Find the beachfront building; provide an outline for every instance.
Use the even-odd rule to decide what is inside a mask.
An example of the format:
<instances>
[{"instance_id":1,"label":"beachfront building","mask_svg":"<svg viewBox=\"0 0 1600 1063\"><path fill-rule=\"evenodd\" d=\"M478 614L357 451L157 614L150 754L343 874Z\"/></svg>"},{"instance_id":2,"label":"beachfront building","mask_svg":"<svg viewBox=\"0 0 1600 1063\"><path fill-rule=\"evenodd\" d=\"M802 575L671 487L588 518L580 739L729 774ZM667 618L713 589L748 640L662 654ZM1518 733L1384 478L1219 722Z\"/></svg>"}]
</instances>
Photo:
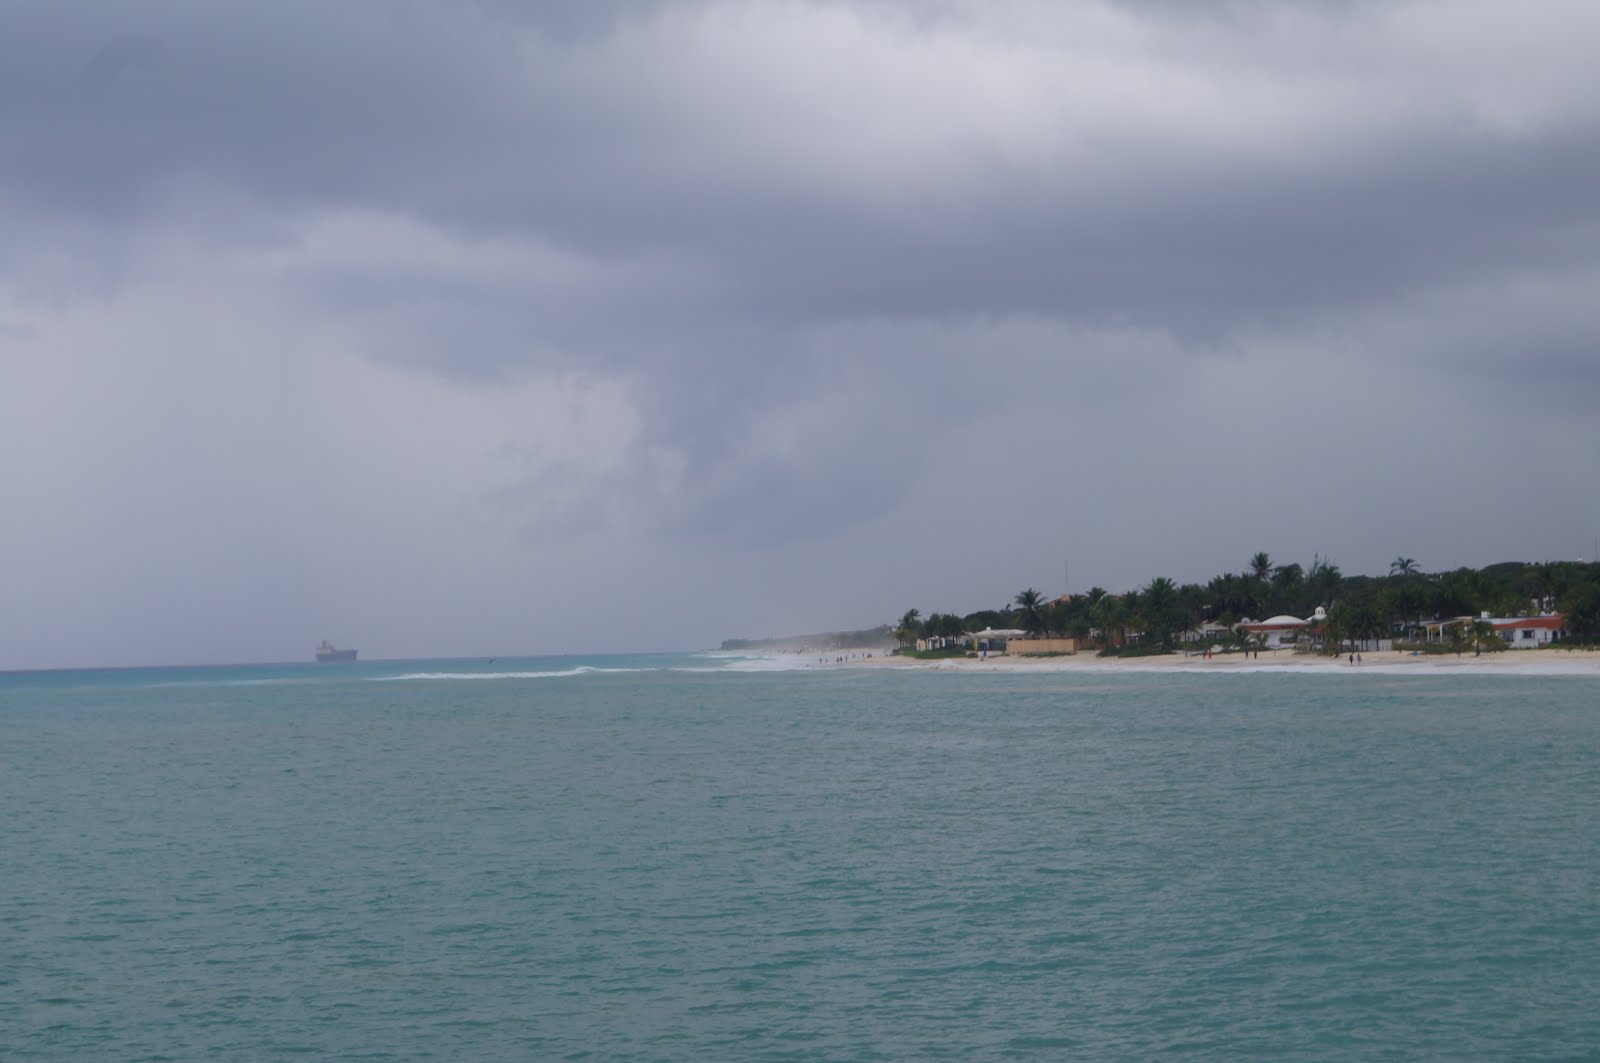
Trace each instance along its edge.
<instances>
[{"instance_id":1,"label":"beachfront building","mask_svg":"<svg viewBox=\"0 0 1600 1063\"><path fill-rule=\"evenodd\" d=\"M1566 618L1559 614L1549 613L1538 616L1511 618L1490 618L1497 635L1504 640L1508 648L1515 649L1537 648L1556 640L1565 628Z\"/></svg>"},{"instance_id":2,"label":"beachfront building","mask_svg":"<svg viewBox=\"0 0 1600 1063\"><path fill-rule=\"evenodd\" d=\"M1069 637L1048 637L1031 635L1025 638L1007 640L1005 653L1026 656L1041 656L1074 655L1078 652L1077 639Z\"/></svg>"},{"instance_id":3,"label":"beachfront building","mask_svg":"<svg viewBox=\"0 0 1600 1063\"><path fill-rule=\"evenodd\" d=\"M974 651L986 653L1005 653L1008 643L1013 640L1025 638L1028 633L1020 629L996 629L989 627L977 632L966 633L963 637Z\"/></svg>"},{"instance_id":4,"label":"beachfront building","mask_svg":"<svg viewBox=\"0 0 1600 1063\"><path fill-rule=\"evenodd\" d=\"M1530 649L1545 645L1556 640L1565 629L1567 619L1559 614L1547 613L1536 616L1510 617L1492 617L1485 611L1478 616L1460 616L1427 621L1422 624L1425 640L1434 643L1443 643L1451 640L1453 632L1467 634L1474 623L1485 622L1492 626L1496 635L1511 649Z\"/></svg>"},{"instance_id":5,"label":"beachfront building","mask_svg":"<svg viewBox=\"0 0 1600 1063\"><path fill-rule=\"evenodd\" d=\"M1267 648L1274 649L1299 645L1318 634L1322 622L1326 617L1326 610L1319 605L1311 618L1303 619L1284 614L1259 621L1243 620L1235 628L1255 637Z\"/></svg>"},{"instance_id":6,"label":"beachfront building","mask_svg":"<svg viewBox=\"0 0 1600 1063\"><path fill-rule=\"evenodd\" d=\"M1181 633L1180 640L1185 643L1213 643L1225 641L1232 633L1234 628L1230 625L1214 621L1206 621Z\"/></svg>"},{"instance_id":7,"label":"beachfront building","mask_svg":"<svg viewBox=\"0 0 1600 1063\"><path fill-rule=\"evenodd\" d=\"M1469 626L1475 618L1470 616L1459 616L1423 621L1420 626L1423 632L1423 640L1432 643L1442 643L1449 640L1452 632Z\"/></svg>"}]
</instances>

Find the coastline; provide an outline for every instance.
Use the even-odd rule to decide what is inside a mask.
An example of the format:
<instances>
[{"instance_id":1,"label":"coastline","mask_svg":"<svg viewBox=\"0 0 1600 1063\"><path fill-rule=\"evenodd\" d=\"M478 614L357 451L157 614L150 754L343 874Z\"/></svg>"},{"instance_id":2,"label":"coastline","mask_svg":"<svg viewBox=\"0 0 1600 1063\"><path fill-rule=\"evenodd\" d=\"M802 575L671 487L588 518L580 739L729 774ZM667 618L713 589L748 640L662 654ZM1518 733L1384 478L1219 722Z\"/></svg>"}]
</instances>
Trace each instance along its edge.
<instances>
[{"instance_id":1,"label":"coastline","mask_svg":"<svg viewBox=\"0 0 1600 1063\"><path fill-rule=\"evenodd\" d=\"M1218 673L1262 672L1415 674L1458 673L1540 676L1574 675L1600 677L1600 650L1578 649L1574 650L1509 650L1475 656L1471 654L1416 655L1405 652L1363 652L1359 663L1352 664L1346 655L1338 658L1279 650L1263 650L1257 658L1235 653L1212 656L1172 654L1133 658L1101 657L1092 651L1057 657L1034 657L1000 654L986 658L952 658L925 660L885 655L841 661L835 667L978 673L1115 672Z\"/></svg>"}]
</instances>

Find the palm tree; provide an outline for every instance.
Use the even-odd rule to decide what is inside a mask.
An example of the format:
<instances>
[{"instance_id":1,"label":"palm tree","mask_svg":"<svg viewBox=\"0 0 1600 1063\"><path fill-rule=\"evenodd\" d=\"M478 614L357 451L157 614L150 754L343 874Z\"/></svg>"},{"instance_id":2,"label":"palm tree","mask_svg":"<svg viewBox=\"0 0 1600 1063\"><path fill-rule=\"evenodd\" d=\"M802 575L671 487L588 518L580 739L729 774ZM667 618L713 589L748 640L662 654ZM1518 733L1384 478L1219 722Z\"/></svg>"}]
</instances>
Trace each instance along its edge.
<instances>
[{"instance_id":1,"label":"palm tree","mask_svg":"<svg viewBox=\"0 0 1600 1063\"><path fill-rule=\"evenodd\" d=\"M1047 626L1052 627L1063 636L1070 637L1082 642L1086 642L1091 628L1090 610L1087 600L1081 596L1074 596L1063 602L1058 602L1047 611Z\"/></svg>"},{"instance_id":2,"label":"palm tree","mask_svg":"<svg viewBox=\"0 0 1600 1063\"><path fill-rule=\"evenodd\" d=\"M1170 648L1178 619L1177 615L1180 604L1175 583L1168 577L1157 577L1151 581L1139 598L1146 632L1152 641L1157 641L1165 648Z\"/></svg>"},{"instance_id":3,"label":"palm tree","mask_svg":"<svg viewBox=\"0 0 1600 1063\"><path fill-rule=\"evenodd\" d=\"M922 625L919 610L912 608L903 615L895 632L897 639L903 646L911 644L918 638L922 630Z\"/></svg>"},{"instance_id":4,"label":"palm tree","mask_svg":"<svg viewBox=\"0 0 1600 1063\"><path fill-rule=\"evenodd\" d=\"M1205 591L1209 598L1207 608L1214 618L1224 615L1242 616L1249 611L1249 599L1247 587L1247 577L1231 574L1222 574L1215 577L1207 584Z\"/></svg>"},{"instance_id":5,"label":"palm tree","mask_svg":"<svg viewBox=\"0 0 1600 1063\"><path fill-rule=\"evenodd\" d=\"M1357 640L1357 649L1368 648L1368 644L1382 632L1383 628L1378 614L1370 603L1362 603L1343 607L1342 621L1349 635Z\"/></svg>"},{"instance_id":6,"label":"palm tree","mask_svg":"<svg viewBox=\"0 0 1600 1063\"><path fill-rule=\"evenodd\" d=\"M1337 656L1341 654L1346 639L1351 636L1343 610L1336 609L1327 614L1320 625L1320 633L1324 652Z\"/></svg>"},{"instance_id":7,"label":"palm tree","mask_svg":"<svg viewBox=\"0 0 1600 1063\"><path fill-rule=\"evenodd\" d=\"M1305 575L1302 566L1296 562L1274 567L1271 578L1271 598L1268 611L1274 613L1292 612L1299 613L1303 611L1299 607L1300 591L1304 583Z\"/></svg>"},{"instance_id":8,"label":"palm tree","mask_svg":"<svg viewBox=\"0 0 1600 1063\"><path fill-rule=\"evenodd\" d=\"M1040 631L1044 625L1044 618L1041 610L1042 598L1037 590L1030 587L1018 594L1013 601L1020 611L1019 618L1024 629L1031 633Z\"/></svg>"},{"instance_id":9,"label":"palm tree","mask_svg":"<svg viewBox=\"0 0 1600 1063\"><path fill-rule=\"evenodd\" d=\"M1390 575L1398 575L1402 577L1416 575L1419 571L1415 559L1403 556L1399 556L1391 563Z\"/></svg>"},{"instance_id":10,"label":"palm tree","mask_svg":"<svg viewBox=\"0 0 1600 1063\"><path fill-rule=\"evenodd\" d=\"M1425 585L1418 581L1407 580L1399 585L1392 597L1395 612L1398 616L1403 627L1408 630L1414 629L1421 621L1426 606Z\"/></svg>"},{"instance_id":11,"label":"palm tree","mask_svg":"<svg viewBox=\"0 0 1600 1063\"><path fill-rule=\"evenodd\" d=\"M1330 559L1319 557L1314 558L1313 566L1307 580L1307 584L1318 600L1315 604L1331 606L1336 602L1343 578L1338 566Z\"/></svg>"},{"instance_id":12,"label":"palm tree","mask_svg":"<svg viewBox=\"0 0 1600 1063\"><path fill-rule=\"evenodd\" d=\"M1472 622L1470 629L1471 640L1475 650L1475 656L1480 656L1486 646L1493 647L1497 637L1493 624L1486 620L1480 619Z\"/></svg>"},{"instance_id":13,"label":"palm tree","mask_svg":"<svg viewBox=\"0 0 1600 1063\"><path fill-rule=\"evenodd\" d=\"M1269 581L1273 568L1270 556L1265 552L1258 552L1251 557L1247 569L1240 577L1242 586L1243 612L1259 616L1268 609L1271 588Z\"/></svg>"},{"instance_id":14,"label":"palm tree","mask_svg":"<svg viewBox=\"0 0 1600 1063\"><path fill-rule=\"evenodd\" d=\"M1236 644L1244 653L1257 652L1267 647L1267 637L1264 632L1251 633L1235 627L1231 637Z\"/></svg>"},{"instance_id":15,"label":"palm tree","mask_svg":"<svg viewBox=\"0 0 1600 1063\"><path fill-rule=\"evenodd\" d=\"M1091 615L1100 631L1103 647L1107 649L1122 645L1126 639L1126 629L1130 616L1125 598L1108 594L1103 594L1092 609Z\"/></svg>"}]
</instances>

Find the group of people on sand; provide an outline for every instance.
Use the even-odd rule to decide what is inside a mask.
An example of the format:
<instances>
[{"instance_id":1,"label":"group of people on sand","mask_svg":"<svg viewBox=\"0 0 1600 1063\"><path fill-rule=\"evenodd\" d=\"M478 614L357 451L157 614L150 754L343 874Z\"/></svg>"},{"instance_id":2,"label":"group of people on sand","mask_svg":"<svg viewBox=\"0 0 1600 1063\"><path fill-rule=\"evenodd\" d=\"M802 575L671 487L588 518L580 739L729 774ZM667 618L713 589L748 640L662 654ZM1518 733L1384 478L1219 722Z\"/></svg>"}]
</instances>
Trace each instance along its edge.
<instances>
[{"instance_id":1,"label":"group of people on sand","mask_svg":"<svg viewBox=\"0 0 1600 1063\"><path fill-rule=\"evenodd\" d=\"M1259 649L1246 649L1242 651L1246 659L1259 659ZM1353 665L1362 663L1361 653L1352 651L1349 655L1349 663ZM1210 660L1215 656L1217 651L1212 646L1207 646L1203 652L1204 659Z\"/></svg>"}]
</instances>

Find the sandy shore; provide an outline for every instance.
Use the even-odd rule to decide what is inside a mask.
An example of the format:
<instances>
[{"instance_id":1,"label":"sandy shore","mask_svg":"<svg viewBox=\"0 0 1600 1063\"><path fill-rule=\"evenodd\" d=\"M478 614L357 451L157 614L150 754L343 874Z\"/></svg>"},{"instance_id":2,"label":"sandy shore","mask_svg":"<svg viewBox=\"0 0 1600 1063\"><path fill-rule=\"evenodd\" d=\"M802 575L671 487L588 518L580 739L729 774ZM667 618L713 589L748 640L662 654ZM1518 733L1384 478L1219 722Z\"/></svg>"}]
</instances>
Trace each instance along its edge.
<instances>
[{"instance_id":1,"label":"sandy shore","mask_svg":"<svg viewBox=\"0 0 1600 1063\"><path fill-rule=\"evenodd\" d=\"M1255 658L1236 653L1213 656L1174 654L1133 658L1103 658L1091 651L1062 657L992 655L986 659L970 658L924 660L884 655L843 661L841 666L894 669L972 672L1228 672L1265 671L1377 672L1391 674L1457 673L1600 676L1600 651L1512 650L1476 655L1412 655L1408 652L1363 652L1359 663L1351 663L1347 655L1335 658L1278 650L1263 650Z\"/></svg>"}]
</instances>

